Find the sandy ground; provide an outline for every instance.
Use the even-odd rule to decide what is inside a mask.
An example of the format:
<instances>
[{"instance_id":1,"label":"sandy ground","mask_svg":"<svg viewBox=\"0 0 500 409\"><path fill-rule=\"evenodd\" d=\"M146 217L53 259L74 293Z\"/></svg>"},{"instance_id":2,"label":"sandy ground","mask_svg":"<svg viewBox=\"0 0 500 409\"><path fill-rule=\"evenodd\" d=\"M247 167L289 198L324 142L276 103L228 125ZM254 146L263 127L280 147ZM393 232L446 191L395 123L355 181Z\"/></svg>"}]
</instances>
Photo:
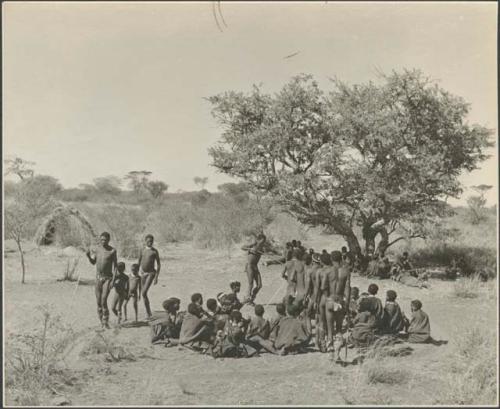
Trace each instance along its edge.
<instances>
[{"instance_id":1,"label":"sandy ground","mask_svg":"<svg viewBox=\"0 0 500 409\"><path fill-rule=\"evenodd\" d=\"M119 342L141 348L143 354L135 362L123 361L114 363L86 361L76 353L95 333L98 325L93 284L95 270L82 255L77 270L82 280L89 280L87 285L55 281L62 276L68 258L59 251L28 247L26 255L28 267L25 285L21 285L18 254L7 251L4 259L5 267L4 282L5 298L4 323L7 340L11 334L29 330L40 324L37 313L38 305L47 304L82 336L74 344L74 353L69 354L66 363L71 370L88 372L82 377L80 387L66 390L65 395L73 405L187 405L191 404L260 405L301 405L312 404L335 405L377 403L426 405L436 403L445 384L449 364L453 359L453 336L471 322L496 322L496 300L487 295L474 299L458 299L452 297L452 283L433 280L431 289L410 288L388 280L378 281L381 299L389 288L397 291L399 304L409 316L409 300L419 298L430 317L432 334L435 339L449 340L450 344L441 346L417 345L409 357L390 358L410 374L408 381L398 385L373 385L357 388L354 382L359 366L340 367L331 362L328 355L317 352L283 357L266 354L250 359L215 359L180 348L167 348L149 345L149 327L123 328L114 335ZM191 293L201 292L206 300L221 291L227 291L230 280L241 280L243 293L247 286L244 273L245 254L236 250L229 259L227 253L193 249L190 245L171 245L162 250L162 272L157 285L151 288L150 295L153 310L161 310L161 302L172 295L182 299L181 309L186 308ZM262 266L263 288L257 299L260 304L279 300L284 293L280 276L281 266ZM370 282L363 277L353 277L353 283L364 292ZM265 317L270 318L275 314L274 306L266 306ZM252 309L244 306L243 315L251 315ZM127 274L134 260L127 260ZM145 316L142 304L138 315ZM116 319L112 316L111 325L116 326Z\"/></svg>"}]
</instances>

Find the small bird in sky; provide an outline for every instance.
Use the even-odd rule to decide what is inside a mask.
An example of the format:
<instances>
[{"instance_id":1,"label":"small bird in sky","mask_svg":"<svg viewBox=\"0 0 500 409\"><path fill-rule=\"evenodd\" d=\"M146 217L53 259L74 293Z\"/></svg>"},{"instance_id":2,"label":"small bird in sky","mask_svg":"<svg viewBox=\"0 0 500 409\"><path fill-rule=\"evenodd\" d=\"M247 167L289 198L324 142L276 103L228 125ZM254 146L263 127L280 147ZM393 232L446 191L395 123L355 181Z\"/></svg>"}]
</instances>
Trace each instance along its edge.
<instances>
[{"instance_id":1,"label":"small bird in sky","mask_svg":"<svg viewBox=\"0 0 500 409\"><path fill-rule=\"evenodd\" d=\"M284 59L288 59L293 57L299 54L301 52L299 51L296 52L291 54L284 57L282 58Z\"/></svg>"}]
</instances>

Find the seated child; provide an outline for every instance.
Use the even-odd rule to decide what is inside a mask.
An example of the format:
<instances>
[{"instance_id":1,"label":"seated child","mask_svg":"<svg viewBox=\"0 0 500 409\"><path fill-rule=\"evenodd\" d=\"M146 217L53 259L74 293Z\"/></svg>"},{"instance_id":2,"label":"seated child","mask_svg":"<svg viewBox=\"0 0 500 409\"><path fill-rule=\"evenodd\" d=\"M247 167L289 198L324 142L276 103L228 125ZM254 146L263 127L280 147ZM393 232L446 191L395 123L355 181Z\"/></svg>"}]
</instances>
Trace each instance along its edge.
<instances>
[{"instance_id":1,"label":"seated child","mask_svg":"<svg viewBox=\"0 0 500 409\"><path fill-rule=\"evenodd\" d=\"M384 333L391 334L397 334L405 328L405 323L407 320L405 316L397 302L396 303L397 293L392 290L388 290L386 294L385 314L385 318Z\"/></svg>"},{"instance_id":2,"label":"seated child","mask_svg":"<svg viewBox=\"0 0 500 409\"><path fill-rule=\"evenodd\" d=\"M129 288L129 277L124 273L125 269L125 263L120 261L117 265L117 273L114 278L113 283L113 287L115 291L112 303L112 310L114 314L118 317L118 324L122 323L121 322L122 314L122 309L123 303L127 300L128 296Z\"/></svg>"},{"instance_id":3,"label":"seated child","mask_svg":"<svg viewBox=\"0 0 500 409\"><path fill-rule=\"evenodd\" d=\"M256 334L264 339L269 339L270 327L269 321L263 318L264 313L265 311L263 305L257 304L254 309L255 315L250 321L246 336L248 340Z\"/></svg>"},{"instance_id":4,"label":"seated child","mask_svg":"<svg viewBox=\"0 0 500 409\"><path fill-rule=\"evenodd\" d=\"M273 342L276 338L279 325L282 319L286 317L286 309L284 304L281 303L276 305L276 311L278 315L271 320L270 323L270 332L269 339Z\"/></svg>"},{"instance_id":5,"label":"seated child","mask_svg":"<svg viewBox=\"0 0 500 409\"><path fill-rule=\"evenodd\" d=\"M179 337L182 325L184 313L179 313L180 305L180 300L174 296L164 301L162 305L167 314L166 317L162 317L149 322L151 329L151 342L154 344L158 344L163 343L167 346L173 346L178 344Z\"/></svg>"},{"instance_id":6,"label":"seated child","mask_svg":"<svg viewBox=\"0 0 500 409\"><path fill-rule=\"evenodd\" d=\"M240 292L241 286L240 282L236 281L230 283L231 293L226 294L222 293L218 294L217 299L221 306L221 314L230 314L234 310L240 310L243 305L238 299L237 294Z\"/></svg>"},{"instance_id":7,"label":"seated child","mask_svg":"<svg viewBox=\"0 0 500 409\"><path fill-rule=\"evenodd\" d=\"M179 344L194 347L207 343L211 343L212 339L213 323L213 319L205 316L208 314L202 309L203 300L201 294L196 293L191 296L191 302L188 307L188 310L184 317L181 328L179 338Z\"/></svg>"},{"instance_id":8,"label":"seated child","mask_svg":"<svg viewBox=\"0 0 500 409\"><path fill-rule=\"evenodd\" d=\"M351 287L351 297L349 307L349 312L350 318L351 320L355 318L357 313L359 296L359 288L357 287Z\"/></svg>"},{"instance_id":9,"label":"seated child","mask_svg":"<svg viewBox=\"0 0 500 409\"><path fill-rule=\"evenodd\" d=\"M421 310L423 304L418 300L411 301L411 306L412 316L409 324L408 333L408 341L412 343L423 343L432 342L432 339L430 335L430 323L429 318L427 314Z\"/></svg>"},{"instance_id":10,"label":"seated child","mask_svg":"<svg viewBox=\"0 0 500 409\"><path fill-rule=\"evenodd\" d=\"M300 313L298 306L293 303L288 305L288 316L281 319L278 328L276 338L274 342L274 347L283 355L300 352L309 345L312 337L308 331L305 322L298 319L299 311Z\"/></svg>"},{"instance_id":11,"label":"seated child","mask_svg":"<svg viewBox=\"0 0 500 409\"><path fill-rule=\"evenodd\" d=\"M133 306L135 314L135 322L139 321L138 320L138 300L140 300L141 288L141 278L139 275L139 264L132 264L131 268L132 276L129 277L129 289L128 296L124 304L124 321L127 321L127 305L130 298L134 299L133 300Z\"/></svg>"},{"instance_id":12,"label":"seated child","mask_svg":"<svg viewBox=\"0 0 500 409\"><path fill-rule=\"evenodd\" d=\"M208 299L206 304L208 312L209 315L214 319L215 325L215 330L221 330L223 329L228 318L228 314L223 314L221 313L221 309L217 303L217 299Z\"/></svg>"}]
</instances>

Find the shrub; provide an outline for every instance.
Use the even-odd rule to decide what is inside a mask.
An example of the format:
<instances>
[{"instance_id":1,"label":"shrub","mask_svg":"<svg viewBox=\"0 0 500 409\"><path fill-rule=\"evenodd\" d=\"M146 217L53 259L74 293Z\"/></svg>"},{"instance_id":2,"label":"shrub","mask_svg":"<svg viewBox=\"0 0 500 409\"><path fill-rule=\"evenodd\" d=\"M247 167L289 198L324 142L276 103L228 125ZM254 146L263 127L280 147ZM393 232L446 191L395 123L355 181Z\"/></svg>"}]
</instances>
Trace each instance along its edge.
<instances>
[{"instance_id":1,"label":"shrub","mask_svg":"<svg viewBox=\"0 0 500 409\"><path fill-rule=\"evenodd\" d=\"M411 255L416 267L423 267L446 266L451 264L454 257L457 262L457 266L462 270L463 275L468 276L475 274L482 270L487 271L490 277L494 277L496 273L496 250L491 248L487 248L442 244L440 245L435 245L420 249Z\"/></svg>"},{"instance_id":2,"label":"shrub","mask_svg":"<svg viewBox=\"0 0 500 409\"><path fill-rule=\"evenodd\" d=\"M152 209L147 220L147 229L160 239L163 242L169 243L174 242L190 241L193 237L193 231L192 210L190 205L178 200L166 200L163 204L155 209Z\"/></svg>"},{"instance_id":3,"label":"shrub","mask_svg":"<svg viewBox=\"0 0 500 409\"><path fill-rule=\"evenodd\" d=\"M73 260L68 259L67 262L62 278L57 280L58 281L68 281L72 282L77 281L76 272L77 267L79 262L78 258L71 259Z\"/></svg>"},{"instance_id":4,"label":"shrub","mask_svg":"<svg viewBox=\"0 0 500 409\"><path fill-rule=\"evenodd\" d=\"M66 348L73 339L74 333L71 327L63 325L59 317L52 315L46 306L37 309L41 311L41 326L32 333L13 334L8 337L6 343L6 364L5 368L6 384L6 391L9 399L23 405L39 405L47 392L51 391L57 393L71 375L67 368L61 366L62 359Z\"/></svg>"},{"instance_id":5,"label":"shrub","mask_svg":"<svg viewBox=\"0 0 500 409\"><path fill-rule=\"evenodd\" d=\"M473 276L474 277L466 277L459 280L454 284L454 289L453 293L455 297L462 298L476 298L479 296L481 283L477 277Z\"/></svg>"},{"instance_id":6,"label":"shrub","mask_svg":"<svg viewBox=\"0 0 500 409\"><path fill-rule=\"evenodd\" d=\"M117 248L119 256L130 258L138 257L140 249L142 236L146 226L146 213L144 209L140 207L129 207L113 205L102 207L101 212L102 219L109 228L112 239Z\"/></svg>"},{"instance_id":7,"label":"shrub","mask_svg":"<svg viewBox=\"0 0 500 409\"><path fill-rule=\"evenodd\" d=\"M497 344L496 331L475 326L471 328L465 328L455 334L453 344L456 351L448 380L448 388L443 388L443 396L439 399L439 403L459 405L491 405L495 403L497 392L497 376L496 365L497 361L496 350Z\"/></svg>"}]
</instances>

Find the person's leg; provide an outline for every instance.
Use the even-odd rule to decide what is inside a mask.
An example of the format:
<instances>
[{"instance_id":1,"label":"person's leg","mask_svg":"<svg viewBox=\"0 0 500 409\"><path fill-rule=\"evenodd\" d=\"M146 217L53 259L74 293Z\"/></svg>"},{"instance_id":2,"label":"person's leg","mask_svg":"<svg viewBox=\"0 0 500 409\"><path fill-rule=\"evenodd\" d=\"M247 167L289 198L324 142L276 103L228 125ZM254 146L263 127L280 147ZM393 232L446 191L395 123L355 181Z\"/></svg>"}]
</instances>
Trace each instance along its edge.
<instances>
[{"instance_id":1,"label":"person's leg","mask_svg":"<svg viewBox=\"0 0 500 409\"><path fill-rule=\"evenodd\" d=\"M103 287L101 297L101 302L103 314L103 323L106 328L109 328L109 311L107 302L112 286L112 279L110 278L111 279L106 279L103 284Z\"/></svg>"},{"instance_id":2,"label":"person's leg","mask_svg":"<svg viewBox=\"0 0 500 409\"><path fill-rule=\"evenodd\" d=\"M327 333L327 352L331 352L330 349L333 348L334 333L335 317L335 313L333 309L333 305L332 302L327 301L325 305L325 313Z\"/></svg>"},{"instance_id":3,"label":"person's leg","mask_svg":"<svg viewBox=\"0 0 500 409\"><path fill-rule=\"evenodd\" d=\"M118 318L119 318L118 320L119 324L122 320L122 313L123 307L126 297L124 294L121 294L120 296L118 308L118 313L119 311Z\"/></svg>"},{"instance_id":4,"label":"person's leg","mask_svg":"<svg viewBox=\"0 0 500 409\"><path fill-rule=\"evenodd\" d=\"M260 272L258 269L257 265L255 265L253 274L256 285L253 289L252 294L252 301L254 301L258 292L259 292L262 287L262 280Z\"/></svg>"},{"instance_id":5,"label":"person's leg","mask_svg":"<svg viewBox=\"0 0 500 409\"><path fill-rule=\"evenodd\" d=\"M103 324L103 320L102 299L103 281L99 278L97 278L95 287L95 291L97 304L97 311L99 320L101 324Z\"/></svg>"},{"instance_id":6,"label":"person's leg","mask_svg":"<svg viewBox=\"0 0 500 409\"><path fill-rule=\"evenodd\" d=\"M319 351L325 352L325 335L327 327L326 313L325 308L325 300L320 300L318 319L316 324L317 342L317 347L321 350Z\"/></svg>"},{"instance_id":7,"label":"person's leg","mask_svg":"<svg viewBox=\"0 0 500 409\"><path fill-rule=\"evenodd\" d=\"M145 278L142 290L142 296L144 300L144 303L147 317L150 318L152 315L150 307L150 304L148 296L148 291L150 287L152 284L155 274L153 273L147 273L149 274L145 274Z\"/></svg>"},{"instance_id":8,"label":"person's leg","mask_svg":"<svg viewBox=\"0 0 500 409\"><path fill-rule=\"evenodd\" d=\"M128 302L130 298L128 295L127 298L126 297L123 304L124 316L124 321L127 321L128 320L127 315L127 308Z\"/></svg>"},{"instance_id":9,"label":"person's leg","mask_svg":"<svg viewBox=\"0 0 500 409\"><path fill-rule=\"evenodd\" d=\"M268 339L265 339L258 335L255 335L248 339L248 340L251 346L256 348L257 349L263 348L265 350L273 354L278 354L279 352L274 347L273 342Z\"/></svg>"},{"instance_id":10,"label":"person's leg","mask_svg":"<svg viewBox=\"0 0 500 409\"><path fill-rule=\"evenodd\" d=\"M253 272L250 264L247 262L245 269L247 277L248 284L247 291L247 295L246 300L250 301L251 299L252 301L253 284L254 280Z\"/></svg>"},{"instance_id":11,"label":"person's leg","mask_svg":"<svg viewBox=\"0 0 500 409\"><path fill-rule=\"evenodd\" d=\"M119 304L119 301L120 297L118 291L116 291L116 287L114 292L113 290L113 295L111 305L111 309L115 316L118 317L119 315L118 309L117 308Z\"/></svg>"},{"instance_id":12,"label":"person's leg","mask_svg":"<svg viewBox=\"0 0 500 409\"><path fill-rule=\"evenodd\" d=\"M134 296L133 299L133 305L135 316L135 322L139 321L138 320L138 300L136 296Z\"/></svg>"}]
</instances>

